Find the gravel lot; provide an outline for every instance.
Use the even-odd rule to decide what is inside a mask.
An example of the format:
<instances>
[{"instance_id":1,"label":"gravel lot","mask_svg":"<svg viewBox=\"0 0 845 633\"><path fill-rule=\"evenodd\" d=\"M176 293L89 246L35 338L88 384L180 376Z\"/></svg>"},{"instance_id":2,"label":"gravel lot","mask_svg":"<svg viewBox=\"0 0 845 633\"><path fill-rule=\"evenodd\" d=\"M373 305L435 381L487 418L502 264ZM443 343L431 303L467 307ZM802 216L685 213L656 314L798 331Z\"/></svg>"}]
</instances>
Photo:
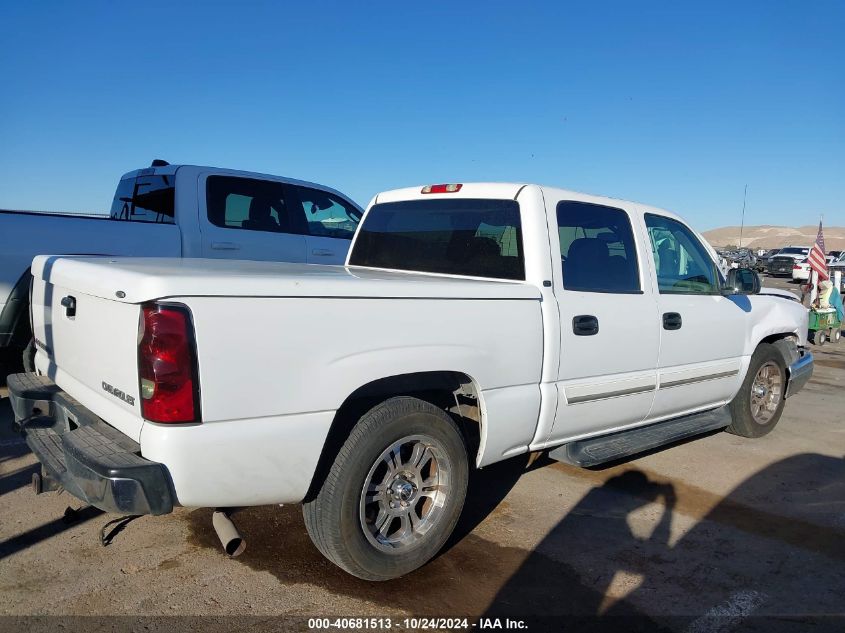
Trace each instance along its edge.
<instances>
[{"instance_id":1,"label":"gravel lot","mask_svg":"<svg viewBox=\"0 0 845 633\"><path fill-rule=\"evenodd\" d=\"M481 471L472 483L466 515L451 546L431 564L406 578L386 584L370 584L345 575L322 558L307 538L299 507L244 508L234 516L249 545L241 558L229 559L220 551L207 509L179 509L169 516L133 519L105 548L99 542L100 527L115 517L84 507L70 496L52 493L34 497L28 485L36 463L24 444L10 432L11 410L3 389L0 408L0 615L173 615L210 616L227 630L264 630L285 624L305 631L308 616L381 616L399 620L405 615L529 618L529 630L578 630L578 626L617 626L626 630L717 631L748 630L845 630L845 345L816 348L816 372L810 384L788 403L778 428L764 439L750 440L719 433L601 470L581 470L541 458L529 465L527 459L515 459ZM0 627L54 626L70 620L45 618L37 621L0 619ZM210 621L156 620L185 627L210 628ZM79 510L74 521L63 519L67 507ZM766 277L765 285L795 287ZM281 621L267 616L294 616Z\"/></svg>"}]
</instances>

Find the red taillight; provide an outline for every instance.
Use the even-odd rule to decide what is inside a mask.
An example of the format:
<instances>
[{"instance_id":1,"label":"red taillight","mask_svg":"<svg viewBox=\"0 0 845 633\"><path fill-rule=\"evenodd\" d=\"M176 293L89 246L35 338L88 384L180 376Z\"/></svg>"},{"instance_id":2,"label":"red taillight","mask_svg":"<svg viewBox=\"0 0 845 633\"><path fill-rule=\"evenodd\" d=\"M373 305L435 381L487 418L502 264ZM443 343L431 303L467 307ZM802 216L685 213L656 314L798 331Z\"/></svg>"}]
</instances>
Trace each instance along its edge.
<instances>
[{"instance_id":1,"label":"red taillight","mask_svg":"<svg viewBox=\"0 0 845 633\"><path fill-rule=\"evenodd\" d=\"M802 268L801 266L796 264L796 265L793 266L793 270L801 270Z\"/></svg>"},{"instance_id":2,"label":"red taillight","mask_svg":"<svg viewBox=\"0 0 845 633\"><path fill-rule=\"evenodd\" d=\"M437 184L433 185L428 185L422 188L421 193L425 194L438 193L452 193L457 192L461 190L462 184Z\"/></svg>"},{"instance_id":3,"label":"red taillight","mask_svg":"<svg viewBox=\"0 0 845 633\"><path fill-rule=\"evenodd\" d=\"M150 304L144 306L139 326L138 359L142 416L149 421L165 423L199 422L198 386L191 323L187 307Z\"/></svg>"}]
</instances>

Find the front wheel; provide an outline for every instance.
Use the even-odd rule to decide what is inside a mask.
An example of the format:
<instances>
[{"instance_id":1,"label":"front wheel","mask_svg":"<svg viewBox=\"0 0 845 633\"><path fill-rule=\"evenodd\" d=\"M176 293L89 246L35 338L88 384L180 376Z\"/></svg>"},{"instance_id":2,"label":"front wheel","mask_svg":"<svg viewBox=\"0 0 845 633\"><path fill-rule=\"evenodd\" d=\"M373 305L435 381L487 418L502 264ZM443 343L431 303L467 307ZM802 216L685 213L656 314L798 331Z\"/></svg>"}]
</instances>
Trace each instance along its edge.
<instances>
[{"instance_id":1,"label":"front wheel","mask_svg":"<svg viewBox=\"0 0 845 633\"><path fill-rule=\"evenodd\" d=\"M341 449L316 497L302 506L306 528L316 547L331 561L349 573L365 580L384 581L404 575L422 566L437 554L453 531L462 510L468 481L468 458L462 435L447 413L425 401L409 397L396 397L374 407L359 420Z\"/></svg>"},{"instance_id":2,"label":"front wheel","mask_svg":"<svg viewBox=\"0 0 845 633\"><path fill-rule=\"evenodd\" d=\"M760 344L752 356L748 371L739 391L729 405L733 422L727 429L731 433L744 437L755 438L765 435L773 430L781 416L785 402L786 372L783 356L777 348L768 344Z\"/></svg>"}]
</instances>

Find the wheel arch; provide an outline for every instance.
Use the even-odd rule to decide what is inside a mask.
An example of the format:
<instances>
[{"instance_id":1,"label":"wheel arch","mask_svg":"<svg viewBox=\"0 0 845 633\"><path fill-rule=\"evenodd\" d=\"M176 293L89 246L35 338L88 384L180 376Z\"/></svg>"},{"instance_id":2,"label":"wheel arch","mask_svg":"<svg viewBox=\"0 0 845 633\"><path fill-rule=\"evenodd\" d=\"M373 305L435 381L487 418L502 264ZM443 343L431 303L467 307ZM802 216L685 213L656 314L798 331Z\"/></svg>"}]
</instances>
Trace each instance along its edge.
<instances>
[{"instance_id":1,"label":"wheel arch","mask_svg":"<svg viewBox=\"0 0 845 633\"><path fill-rule=\"evenodd\" d=\"M18 347L23 348L28 343L31 336L31 331L29 315L29 309L30 297L29 293L32 274L28 266L15 283L6 301L5 306L0 315L0 332L5 332L6 336L0 342L0 346Z\"/></svg>"},{"instance_id":2,"label":"wheel arch","mask_svg":"<svg viewBox=\"0 0 845 633\"><path fill-rule=\"evenodd\" d=\"M750 348L740 369L741 377L736 387L736 391L731 395L731 400L736 397L747 375L751 368L751 359L753 355L761 345L766 344L774 346L781 354L786 369L799 358L798 346L800 342L798 335L793 331L782 331L768 334L760 339Z\"/></svg>"},{"instance_id":3,"label":"wheel arch","mask_svg":"<svg viewBox=\"0 0 845 633\"><path fill-rule=\"evenodd\" d=\"M336 412L325 441L310 485L304 501L308 501L314 498L341 448L359 419L368 411L380 403L393 397L406 396L418 398L442 409L451 416L458 426L464 439L468 455L472 457L478 455L482 436L483 414L482 391L476 380L463 371L439 370L395 375L376 379L359 387L346 398Z\"/></svg>"},{"instance_id":4,"label":"wheel arch","mask_svg":"<svg viewBox=\"0 0 845 633\"><path fill-rule=\"evenodd\" d=\"M773 345L781 354L783 358L785 366L788 367L799 358L798 350L799 340L798 336L793 332L782 332L769 335L760 340L755 348L755 351L762 344L766 344Z\"/></svg>"}]
</instances>

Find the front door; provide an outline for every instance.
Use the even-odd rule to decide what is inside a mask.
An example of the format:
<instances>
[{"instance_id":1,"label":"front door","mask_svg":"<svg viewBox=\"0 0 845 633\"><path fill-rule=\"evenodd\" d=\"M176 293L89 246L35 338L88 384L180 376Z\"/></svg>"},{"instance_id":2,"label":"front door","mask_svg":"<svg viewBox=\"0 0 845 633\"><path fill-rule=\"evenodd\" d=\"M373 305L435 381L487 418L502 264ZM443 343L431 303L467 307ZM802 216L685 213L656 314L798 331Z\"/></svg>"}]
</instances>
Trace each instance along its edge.
<instances>
[{"instance_id":1,"label":"front door","mask_svg":"<svg viewBox=\"0 0 845 633\"><path fill-rule=\"evenodd\" d=\"M306 258L308 263L321 264L344 264L350 244L363 213L351 202L329 192L298 185L289 185L289 201L295 212L305 218L306 234Z\"/></svg>"},{"instance_id":2,"label":"front door","mask_svg":"<svg viewBox=\"0 0 845 633\"><path fill-rule=\"evenodd\" d=\"M656 370L659 340L656 305L651 284L638 253L644 252L640 231L633 231L630 214L624 209L578 201L560 200L549 215L556 217L562 270L562 280L555 289L561 324L561 355L557 380L558 402L554 425L549 440L558 442L623 427L643 421L651 408L656 388Z\"/></svg>"},{"instance_id":3,"label":"front door","mask_svg":"<svg viewBox=\"0 0 845 633\"><path fill-rule=\"evenodd\" d=\"M657 301L661 324L661 343L658 363L659 386L649 418L655 420L722 405L736 392L742 380L743 349L751 303L749 297L741 295L725 296L721 295L721 281L715 263L694 232L677 220L656 214L644 214L659 291Z\"/></svg>"}]
</instances>

